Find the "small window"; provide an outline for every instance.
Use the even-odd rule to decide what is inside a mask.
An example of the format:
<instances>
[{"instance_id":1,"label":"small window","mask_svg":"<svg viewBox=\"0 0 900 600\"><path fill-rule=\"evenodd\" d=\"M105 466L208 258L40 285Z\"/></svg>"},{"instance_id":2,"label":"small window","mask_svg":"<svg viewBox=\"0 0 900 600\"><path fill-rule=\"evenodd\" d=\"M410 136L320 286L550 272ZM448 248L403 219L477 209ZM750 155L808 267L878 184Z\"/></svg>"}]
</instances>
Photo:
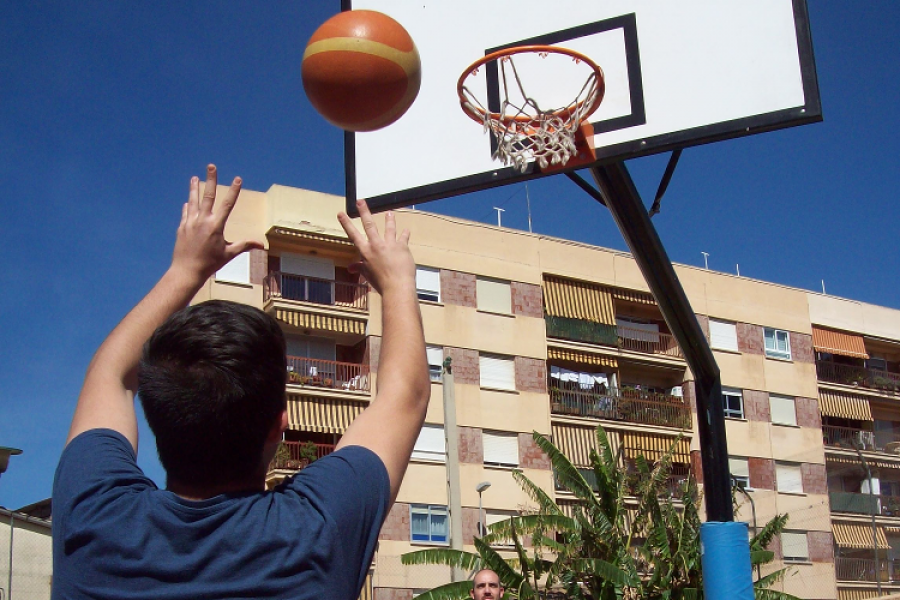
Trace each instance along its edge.
<instances>
[{"instance_id":1,"label":"small window","mask_svg":"<svg viewBox=\"0 0 900 600\"><path fill-rule=\"evenodd\" d=\"M416 441L411 459L427 460L445 462L446 456L446 443L444 429L441 425L436 425L424 424Z\"/></svg>"},{"instance_id":2,"label":"small window","mask_svg":"<svg viewBox=\"0 0 900 600\"><path fill-rule=\"evenodd\" d=\"M515 363L513 358L494 355L479 355L480 387L506 390L515 390Z\"/></svg>"},{"instance_id":3,"label":"small window","mask_svg":"<svg viewBox=\"0 0 900 600\"><path fill-rule=\"evenodd\" d=\"M737 352L738 348L736 328L736 324L727 322L710 319L709 322L710 344L711 348Z\"/></svg>"},{"instance_id":4,"label":"small window","mask_svg":"<svg viewBox=\"0 0 900 600\"><path fill-rule=\"evenodd\" d=\"M508 466L517 467L519 464L518 433L496 432L483 431L483 442L484 464L489 465Z\"/></svg>"},{"instance_id":5,"label":"small window","mask_svg":"<svg viewBox=\"0 0 900 600\"><path fill-rule=\"evenodd\" d=\"M722 388L722 394L725 418L729 418L744 419L744 409L743 404L742 391L737 389Z\"/></svg>"},{"instance_id":6,"label":"small window","mask_svg":"<svg viewBox=\"0 0 900 600\"><path fill-rule=\"evenodd\" d=\"M426 353L430 378L432 382L442 382L443 360L444 360L442 347L434 346L426 346Z\"/></svg>"},{"instance_id":7,"label":"small window","mask_svg":"<svg viewBox=\"0 0 900 600\"><path fill-rule=\"evenodd\" d=\"M748 458L742 457L729 457L729 469L732 479L732 483L737 487L743 489L749 489L750 485L749 470L749 465Z\"/></svg>"},{"instance_id":8,"label":"small window","mask_svg":"<svg viewBox=\"0 0 900 600\"><path fill-rule=\"evenodd\" d=\"M794 463L776 462L776 473L777 491L781 492L796 493L803 493L802 473L800 464Z\"/></svg>"},{"instance_id":9,"label":"small window","mask_svg":"<svg viewBox=\"0 0 900 600\"><path fill-rule=\"evenodd\" d=\"M478 277L476 281L476 295L477 309L483 311L505 314L511 314L512 310L511 305L511 287L510 282L483 278Z\"/></svg>"},{"instance_id":10,"label":"small window","mask_svg":"<svg viewBox=\"0 0 900 600\"><path fill-rule=\"evenodd\" d=\"M789 335L787 331L769 328L764 328L765 352L766 356L776 358L786 359L791 360L791 353Z\"/></svg>"},{"instance_id":11,"label":"small window","mask_svg":"<svg viewBox=\"0 0 900 600\"><path fill-rule=\"evenodd\" d=\"M416 277L417 295L420 300L439 302L441 301L440 290L440 272L438 269L416 266Z\"/></svg>"},{"instance_id":12,"label":"small window","mask_svg":"<svg viewBox=\"0 0 900 600\"><path fill-rule=\"evenodd\" d=\"M449 539L449 518L446 506L411 504L410 509L410 515L411 541L416 542L421 542L443 544L447 544Z\"/></svg>"},{"instance_id":13,"label":"small window","mask_svg":"<svg viewBox=\"0 0 900 600\"><path fill-rule=\"evenodd\" d=\"M781 537L783 558L785 562L807 562L809 559L808 540L805 532L782 532Z\"/></svg>"},{"instance_id":14,"label":"small window","mask_svg":"<svg viewBox=\"0 0 900 600\"><path fill-rule=\"evenodd\" d=\"M222 282L250 285L250 252L245 252L236 256L224 266L215 273L215 281Z\"/></svg>"},{"instance_id":15,"label":"small window","mask_svg":"<svg viewBox=\"0 0 900 600\"><path fill-rule=\"evenodd\" d=\"M885 358L876 356L872 356L865 361L866 368L874 370L883 371L887 371L887 363Z\"/></svg>"},{"instance_id":16,"label":"small window","mask_svg":"<svg viewBox=\"0 0 900 600\"><path fill-rule=\"evenodd\" d=\"M771 422L774 424L797 426L796 414L795 399L792 397L781 396L770 394L769 398L770 404Z\"/></svg>"}]
</instances>

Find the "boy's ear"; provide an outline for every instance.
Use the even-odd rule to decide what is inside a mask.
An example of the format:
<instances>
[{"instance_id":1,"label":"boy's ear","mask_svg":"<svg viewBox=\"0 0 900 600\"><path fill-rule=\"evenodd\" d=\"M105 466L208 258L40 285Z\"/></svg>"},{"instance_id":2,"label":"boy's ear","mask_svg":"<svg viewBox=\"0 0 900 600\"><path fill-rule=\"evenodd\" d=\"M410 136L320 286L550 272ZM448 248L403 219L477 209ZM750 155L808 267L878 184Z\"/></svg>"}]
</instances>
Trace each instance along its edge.
<instances>
[{"instance_id":1,"label":"boy's ear","mask_svg":"<svg viewBox=\"0 0 900 600\"><path fill-rule=\"evenodd\" d=\"M277 442L282 440L284 431L288 428L288 418L286 409L281 412L281 413L279 418L270 430L267 441L272 442Z\"/></svg>"}]
</instances>

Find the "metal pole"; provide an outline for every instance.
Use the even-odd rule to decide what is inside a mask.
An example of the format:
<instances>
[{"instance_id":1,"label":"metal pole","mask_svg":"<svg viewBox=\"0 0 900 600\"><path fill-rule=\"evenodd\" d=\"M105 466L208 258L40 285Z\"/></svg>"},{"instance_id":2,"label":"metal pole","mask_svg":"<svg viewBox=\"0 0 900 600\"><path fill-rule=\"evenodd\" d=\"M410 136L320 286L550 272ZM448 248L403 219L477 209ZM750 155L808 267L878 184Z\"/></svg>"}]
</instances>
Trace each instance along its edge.
<instances>
[{"instance_id":1,"label":"metal pole","mask_svg":"<svg viewBox=\"0 0 900 600\"><path fill-rule=\"evenodd\" d=\"M877 592L877 596L882 596L880 570L878 554L878 542L876 521L877 503L877 499L875 498L873 481L870 469L864 457L861 452L861 449L856 439L851 441L857 453L867 478L869 486L869 493L872 498L871 522L873 541L874 565Z\"/></svg>"},{"instance_id":2,"label":"metal pole","mask_svg":"<svg viewBox=\"0 0 900 600\"><path fill-rule=\"evenodd\" d=\"M729 522L734 520L719 369L707 342L669 259L624 163L617 163L592 167L591 171L605 201L646 281L658 304L663 317L682 350L695 379L699 431L707 516L709 522Z\"/></svg>"},{"instance_id":3,"label":"metal pole","mask_svg":"<svg viewBox=\"0 0 900 600\"><path fill-rule=\"evenodd\" d=\"M14 525L14 513L10 510L10 525L9 548L9 565L7 592L7 600L11 600L12 596L11 591L12 585L13 569Z\"/></svg>"},{"instance_id":4,"label":"metal pole","mask_svg":"<svg viewBox=\"0 0 900 600\"><path fill-rule=\"evenodd\" d=\"M454 381L451 366L451 360L448 356L444 361L442 375L444 422L446 457L446 467L450 522L450 545L452 549L463 550L462 512L461 501L461 489L459 469L459 447L455 404ZM460 569L454 568L451 573L452 581L461 581L466 579L466 573Z\"/></svg>"},{"instance_id":5,"label":"metal pole","mask_svg":"<svg viewBox=\"0 0 900 600\"><path fill-rule=\"evenodd\" d=\"M479 536L483 537L485 529L484 523L484 519L482 501L482 496L483 492L479 491Z\"/></svg>"},{"instance_id":6,"label":"metal pole","mask_svg":"<svg viewBox=\"0 0 900 600\"><path fill-rule=\"evenodd\" d=\"M755 503L752 497L743 486L737 484L736 479L732 475L732 480L735 488L739 490L748 500L750 502L754 533L754 537L758 535L757 516L756 517ZM761 566L758 562L756 566L757 574L757 580L761 579Z\"/></svg>"}]
</instances>

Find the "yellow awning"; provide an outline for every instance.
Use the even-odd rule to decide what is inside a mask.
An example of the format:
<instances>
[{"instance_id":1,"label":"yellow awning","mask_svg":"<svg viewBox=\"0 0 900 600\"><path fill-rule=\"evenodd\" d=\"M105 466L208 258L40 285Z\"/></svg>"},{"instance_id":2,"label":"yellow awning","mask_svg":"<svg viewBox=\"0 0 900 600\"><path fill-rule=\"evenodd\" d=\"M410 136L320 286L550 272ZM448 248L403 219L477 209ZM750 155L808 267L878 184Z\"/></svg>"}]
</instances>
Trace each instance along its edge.
<instances>
[{"instance_id":1,"label":"yellow awning","mask_svg":"<svg viewBox=\"0 0 900 600\"><path fill-rule=\"evenodd\" d=\"M866 397L850 393L840 392L824 389L819 389L820 410L822 415L827 416L866 421L873 421L869 402Z\"/></svg>"},{"instance_id":2,"label":"yellow awning","mask_svg":"<svg viewBox=\"0 0 900 600\"><path fill-rule=\"evenodd\" d=\"M270 230L267 235L270 236L281 236L291 238L298 238L307 241L322 242L326 244L353 247L353 243L348 238L335 235L292 229L276 227Z\"/></svg>"},{"instance_id":3,"label":"yellow awning","mask_svg":"<svg viewBox=\"0 0 900 600\"><path fill-rule=\"evenodd\" d=\"M361 335L365 335L366 322L362 321L330 315L310 313L297 310L282 309L278 308L275 313L275 319L297 328Z\"/></svg>"},{"instance_id":4,"label":"yellow awning","mask_svg":"<svg viewBox=\"0 0 900 600\"><path fill-rule=\"evenodd\" d=\"M650 462L658 461L674 442L676 438L650 433L627 431L622 433L623 455L629 459L634 459L641 454ZM690 441L682 437L678 442L674 450L672 461L674 462L690 464Z\"/></svg>"},{"instance_id":5,"label":"yellow awning","mask_svg":"<svg viewBox=\"0 0 900 600\"><path fill-rule=\"evenodd\" d=\"M645 292L620 288L611 288L611 293L614 299L619 300L648 305L655 305L657 304L652 294Z\"/></svg>"},{"instance_id":6,"label":"yellow awning","mask_svg":"<svg viewBox=\"0 0 900 600\"><path fill-rule=\"evenodd\" d=\"M848 456L840 455L826 455L826 463L850 465L858 467L862 470L862 465L857 455ZM883 460L873 459L867 456L866 459L866 464L870 467L896 469L900 469L900 463L885 461Z\"/></svg>"},{"instance_id":7,"label":"yellow awning","mask_svg":"<svg viewBox=\"0 0 900 600\"><path fill-rule=\"evenodd\" d=\"M866 600L877 597L877 589L851 588L838 588L837 593L837 600Z\"/></svg>"},{"instance_id":8,"label":"yellow awning","mask_svg":"<svg viewBox=\"0 0 900 600\"><path fill-rule=\"evenodd\" d=\"M577 467L586 467L590 466L589 454L591 449L597 449L596 434L596 428L554 423L552 427L552 441L563 454ZM607 436L614 454L618 447L618 435L612 431L607 431Z\"/></svg>"},{"instance_id":9,"label":"yellow awning","mask_svg":"<svg viewBox=\"0 0 900 600\"><path fill-rule=\"evenodd\" d=\"M552 276L545 276L542 284L546 315L550 316L570 318L583 320L610 325L616 325L615 314L612 296L604 286Z\"/></svg>"},{"instance_id":10,"label":"yellow awning","mask_svg":"<svg viewBox=\"0 0 900 600\"><path fill-rule=\"evenodd\" d=\"M813 347L817 351L865 359L869 358L862 336L813 326L812 331Z\"/></svg>"},{"instance_id":11,"label":"yellow awning","mask_svg":"<svg viewBox=\"0 0 900 600\"><path fill-rule=\"evenodd\" d=\"M871 525L858 523L832 523L832 527L835 543L838 547L857 549L871 549L873 544L873 529ZM879 549L890 549L883 527L875 526L875 533Z\"/></svg>"},{"instance_id":12,"label":"yellow awning","mask_svg":"<svg viewBox=\"0 0 900 600\"><path fill-rule=\"evenodd\" d=\"M366 408L366 403L353 400L288 394L287 402L288 420L289 429L303 431L326 433L343 434L352 422Z\"/></svg>"},{"instance_id":13,"label":"yellow awning","mask_svg":"<svg viewBox=\"0 0 900 600\"><path fill-rule=\"evenodd\" d=\"M568 361L584 365L595 366L604 366L613 368L617 368L617 361L615 357L610 357L583 351L552 347L548 347L547 354L548 360Z\"/></svg>"},{"instance_id":14,"label":"yellow awning","mask_svg":"<svg viewBox=\"0 0 900 600\"><path fill-rule=\"evenodd\" d=\"M358 597L358 600L373 600L373 572L370 570L367 575L362 588Z\"/></svg>"}]
</instances>

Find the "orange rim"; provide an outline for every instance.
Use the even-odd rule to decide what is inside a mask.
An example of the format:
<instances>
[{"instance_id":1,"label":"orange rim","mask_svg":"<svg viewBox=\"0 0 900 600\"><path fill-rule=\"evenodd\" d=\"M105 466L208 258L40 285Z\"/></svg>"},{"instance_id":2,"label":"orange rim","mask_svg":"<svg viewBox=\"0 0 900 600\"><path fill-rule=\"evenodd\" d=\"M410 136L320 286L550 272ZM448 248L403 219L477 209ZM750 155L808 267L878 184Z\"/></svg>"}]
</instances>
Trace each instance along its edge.
<instances>
[{"instance_id":1,"label":"orange rim","mask_svg":"<svg viewBox=\"0 0 900 600\"><path fill-rule=\"evenodd\" d=\"M577 61L585 63L595 74L598 89L592 104L588 106L583 118L590 116L599 106L605 94L605 81L602 69L588 57L578 52L568 49L554 46L538 45L526 45L499 50L489 54L473 62L461 75L457 84L457 91L461 107L465 114L477 123L482 124L488 119L500 122L508 121L525 122L533 120L532 117L519 115L511 117L504 116L500 113L487 111L472 105L465 97L465 81L485 65L493 61L518 54L533 53L559 54L569 56ZM566 120L570 118L572 113L579 110L587 101L580 101L573 106L546 113L550 116L555 116Z\"/></svg>"}]
</instances>

